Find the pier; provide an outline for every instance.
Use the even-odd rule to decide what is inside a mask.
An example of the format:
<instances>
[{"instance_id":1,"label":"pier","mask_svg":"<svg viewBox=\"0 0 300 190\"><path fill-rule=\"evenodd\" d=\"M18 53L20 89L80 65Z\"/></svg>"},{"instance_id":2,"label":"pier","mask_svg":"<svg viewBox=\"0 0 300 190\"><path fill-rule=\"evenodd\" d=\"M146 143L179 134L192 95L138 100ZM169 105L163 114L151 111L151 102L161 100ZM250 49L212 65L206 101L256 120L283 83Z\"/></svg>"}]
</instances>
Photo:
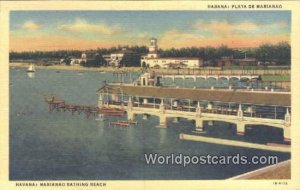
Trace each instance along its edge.
<instances>
[{"instance_id":1,"label":"pier","mask_svg":"<svg viewBox=\"0 0 300 190\"><path fill-rule=\"evenodd\" d=\"M44 100L48 105L48 111L51 112L55 110L60 112L64 112L68 111L72 113L73 116L76 112L77 113L79 114L84 113L87 119L88 118L92 115L93 117L100 115L98 114L105 116L123 116L125 113L125 111L121 109L116 108L112 108L93 106L81 105L73 104L69 104L67 103L63 100L55 98L54 96L50 97L50 98L45 96L44 99Z\"/></svg>"},{"instance_id":2,"label":"pier","mask_svg":"<svg viewBox=\"0 0 300 190\"><path fill-rule=\"evenodd\" d=\"M237 135L245 135L246 126L256 126L260 125L277 128L282 130L284 140L289 142L291 139L290 131L291 119L291 92L252 91L234 90L197 89L181 88L167 88L155 86L139 86L120 84L110 84L104 86L98 90L99 99L98 102L98 107L106 106L110 108L123 109L127 111L128 120L133 120L137 114L146 115L151 115L159 117L159 126L163 128L168 128L168 118L184 118L195 121L195 131L203 131L203 123L209 121L219 121L228 123L235 126Z\"/></svg>"}]
</instances>

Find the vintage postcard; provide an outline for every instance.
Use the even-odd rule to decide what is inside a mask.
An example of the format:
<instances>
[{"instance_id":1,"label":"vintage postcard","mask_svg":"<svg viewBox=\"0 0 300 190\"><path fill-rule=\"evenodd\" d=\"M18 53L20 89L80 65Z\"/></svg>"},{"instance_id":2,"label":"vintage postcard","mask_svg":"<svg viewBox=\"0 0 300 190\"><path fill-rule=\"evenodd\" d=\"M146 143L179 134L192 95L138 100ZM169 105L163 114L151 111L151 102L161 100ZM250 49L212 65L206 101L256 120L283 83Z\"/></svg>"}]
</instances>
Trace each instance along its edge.
<instances>
[{"instance_id":1,"label":"vintage postcard","mask_svg":"<svg viewBox=\"0 0 300 190\"><path fill-rule=\"evenodd\" d=\"M1 23L1 136L0 158L1 168L1 189L28 189L32 190L49 189L64 190L115 189L300 189L299 124L299 64L300 3L296 1L275 2L271 1L229 1L223 2L211 1L34 1L1 1L0 5Z\"/></svg>"}]
</instances>

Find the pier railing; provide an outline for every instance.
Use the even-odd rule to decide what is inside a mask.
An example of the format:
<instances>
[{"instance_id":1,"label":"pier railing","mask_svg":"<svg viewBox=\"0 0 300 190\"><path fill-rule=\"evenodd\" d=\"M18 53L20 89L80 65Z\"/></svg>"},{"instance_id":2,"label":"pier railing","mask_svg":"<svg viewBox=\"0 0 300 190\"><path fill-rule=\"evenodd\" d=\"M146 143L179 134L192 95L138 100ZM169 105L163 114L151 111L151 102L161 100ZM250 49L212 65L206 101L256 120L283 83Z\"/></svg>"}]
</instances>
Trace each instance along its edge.
<instances>
[{"instance_id":1,"label":"pier railing","mask_svg":"<svg viewBox=\"0 0 300 190\"><path fill-rule=\"evenodd\" d=\"M285 111L284 109L276 111L279 113L272 113L267 109L269 108L261 106L258 110L253 109L253 110L246 109L242 109L244 117L263 118L275 119L279 119L283 120L284 118ZM233 108L229 108L225 106L218 106L210 108L205 107L201 106L201 113L217 114L224 115L230 115L235 116L239 113L237 112L239 111L237 107ZM196 113L197 111L197 106L187 105L181 105L175 106L168 104L164 104L164 110L171 110L176 111L187 112ZM132 106L136 108L149 108L158 110L161 109L161 105L156 103L148 103L136 102L132 102ZM109 101L107 105L114 105L127 107L129 104L128 100L123 102L117 101L111 101L113 100Z\"/></svg>"}]
</instances>

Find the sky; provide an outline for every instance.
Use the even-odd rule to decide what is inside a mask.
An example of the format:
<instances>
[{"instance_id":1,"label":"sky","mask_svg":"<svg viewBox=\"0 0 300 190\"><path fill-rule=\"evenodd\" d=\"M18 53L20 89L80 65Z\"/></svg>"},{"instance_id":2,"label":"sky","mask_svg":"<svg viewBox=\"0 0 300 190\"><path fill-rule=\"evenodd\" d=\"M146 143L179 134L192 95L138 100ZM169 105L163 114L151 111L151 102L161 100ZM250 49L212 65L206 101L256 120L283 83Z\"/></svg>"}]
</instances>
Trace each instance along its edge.
<instances>
[{"instance_id":1,"label":"sky","mask_svg":"<svg viewBox=\"0 0 300 190\"><path fill-rule=\"evenodd\" d=\"M217 47L223 45L234 48L256 47L264 43L270 43L274 44L283 41L290 42L291 22L291 15L290 11L12 11L10 14L10 51L32 51L36 50L43 51L72 49L73 50L82 50L100 48L107 48L120 45L144 45L148 46L150 38L154 37L158 39L159 48L165 49L170 48L195 47L204 47L208 46Z\"/></svg>"}]
</instances>

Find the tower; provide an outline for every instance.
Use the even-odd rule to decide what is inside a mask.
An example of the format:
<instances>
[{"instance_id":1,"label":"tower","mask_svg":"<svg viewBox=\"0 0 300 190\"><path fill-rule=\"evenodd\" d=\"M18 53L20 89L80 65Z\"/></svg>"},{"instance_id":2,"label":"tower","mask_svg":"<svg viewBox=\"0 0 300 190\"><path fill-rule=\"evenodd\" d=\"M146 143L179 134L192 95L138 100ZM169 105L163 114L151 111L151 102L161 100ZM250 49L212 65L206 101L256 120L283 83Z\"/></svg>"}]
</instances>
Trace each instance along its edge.
<instances>
[{"instance_id":1,"label":"tower","mask_svg":"<svg viewBox=\"0 0 300 190\"><path fill-rule=\"evenodd\" d=\"M156 52L157 52L158 48L157 43L157 39L153 38L150 39L149 53Z\"/></svg>"},{"instance_id":2,"label":"tower","mask_svg":"<svg viewBox=\"0 0 300 190\"><path fill-rule=\"evenodd\" d=\"M149 58L157 58L159 57L158 53L158 49L157 40L156 38L151 38L150 41L149 52L147 56Z\"/></svg>"}]
</instances>

